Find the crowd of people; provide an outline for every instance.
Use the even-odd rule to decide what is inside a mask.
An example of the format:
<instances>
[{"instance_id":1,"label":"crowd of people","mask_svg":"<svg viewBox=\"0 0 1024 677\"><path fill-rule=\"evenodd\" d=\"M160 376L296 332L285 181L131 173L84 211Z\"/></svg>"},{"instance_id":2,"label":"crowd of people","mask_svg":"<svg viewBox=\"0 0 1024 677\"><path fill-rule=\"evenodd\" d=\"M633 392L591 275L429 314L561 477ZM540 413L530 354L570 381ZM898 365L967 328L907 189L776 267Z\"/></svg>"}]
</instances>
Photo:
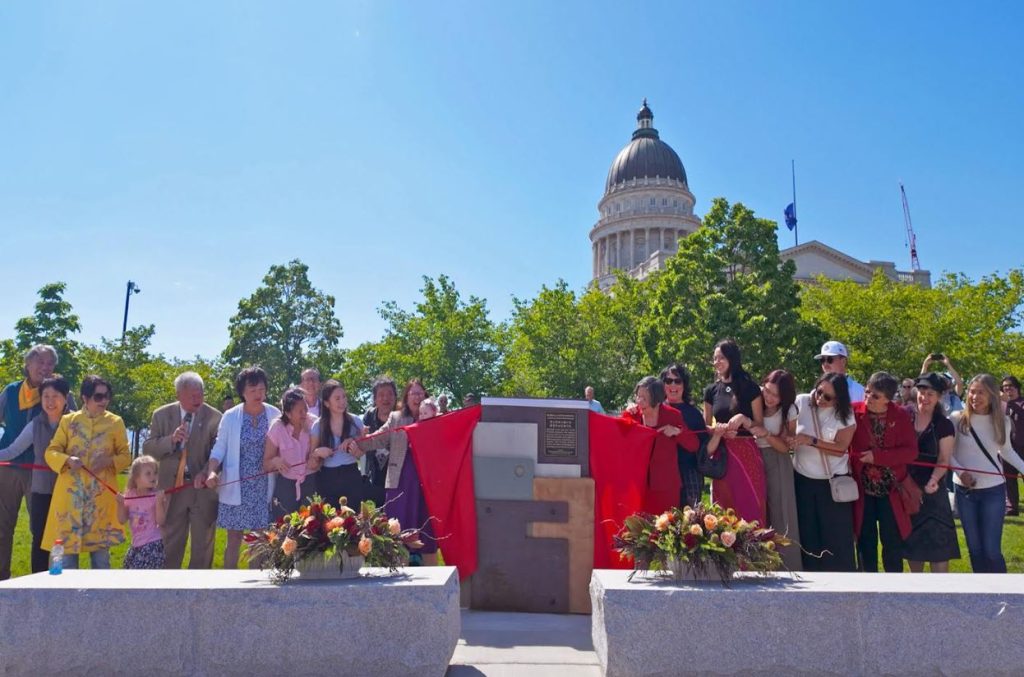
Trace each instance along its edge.
<instances>
[{"instance_id":1,"label":"crowd of people","mask_svg":"<svg viewBox=\"0 0 1024 677\"><path fill-rule=\"evenodd\" d=\"M949 560L960 557L953 511L958 511L974 572L1006 572L1001 543L1004 514L1017 511L1016 473L1024 471L1024 401L1017 378L979 374L965 385L945 355L928 355L918 376L899 379L885 372L874 373L863 386L847 374L848 351L842 343L829 340L815 357L822 370L809 393L800 393L792 373L777 368L758 380L744 369L739 345L724 339L712 351L715 381L702 389L696 406L688 368L678 363L640 381L622 416L656 430L643 509L653 513L703 500L706 478L711 480L710 500L788 535L793 544L781 554L790 571L878 571L879 544L884 571L902 571L906 559L911 571L947 571ZM123 563L128 568L180 568L191 540L190 569L212 568L216 528L227 530L224 567L237 568L244 534L294 510L315 493L331 502L373 500L406 525L424 529L424 547L413 555L414 563L435 564L437 549L404 426L448 411L447 398L431 399L419 379L399 386L383 376L372 384L372 406L360 417L350 411L345 387L309 368L280 398L279 407L268 403L268 378L260 367L243 368L219 409L207 403L204 380L194 372L182 372L174 382L176 400L155 410L141 455L132 460L124 421L107 409L115 394L109 382L94 374L82 379L79 409L68 382L56 372L59 357L53 346L39 345L26 352L23 378L0 389L0 580L10 577L14 532L23 498L29 506L32 572L46 571L54 544L62 544L64 568L76 568L85 553L94 569L110 567L110 549L125 541L124 523L131 526L131 547ZM585 395L591 410L604 412L588 386ZM129 470L125 492L117 492L117 474Z\"/></svg>"},{"instance_id":2,"label":"crowd of people","mask_svg":"<svg viewBox=\"0 0 1024 677\"><path fill-rule=\"evenodd\" d=\"M400 391L393 380L381 377L373 385L373 406L361 417L349 411L345 388L335 380L323 381L315 368L303 371L300 384L286 389L277 407L267 402L268 375L259 367L244 368L235 379L235 398L223 398L221 411L206 402L204 381L198 373L184 372L175 379L176 400L156 409L139 456L132 460L124 420L106 409L115 395L109 382L96 374L84 377L80 390L82 406L78 410L68 381L55 372L59 358L53 346L39 345L27 351L23 378L0 391L0 544L0 580L10 577L14 534L22 499L29 503L32 573L48 570L53 546L61 544L63 568L77 568L83 555L88 554L91 568L110 568L110 549L126 541L124 524L130 525L131 546L123 561L126 568L180 568L191 540L190 569L205 569L213 566L216 528L227 530L224 567L238 567L244 532L266 528L271 520L294 510L315 493L334 504L344 495L353 505L371 499L407 524L424 529L424 545L413 557L413 563L434 564L437 550L403 426L447 412L447 398L430 399L420 380L410 380ZM117 474L129 470L125 492L117 491Z\"/></svg>"},{"instance_id":3,"label":"crowd of people","mask_svg":"<svg viewBox=\"0 0 1024 677\"><path fill-rule=\"evenodd\" d=\"M1007 375L1001 382L984 373L967 382L965 399L958 396L965 386L946 355L929 354L919 375L901 380L886 372L873 373L863 386L847 374L848 350L843 343L828 340L815 357L822 370L809 393L800 393L792 373L776 368L758 381L744 369L739 345L728 339L716 344L712 357L716 380L702 390L702 413L691 402L690 374L684 365L670 364L658 377L644 377L635 388L633 402L622 415L657 430L644 509L653 513L701 500L706 477L712 478L710 500L788 535L794 544L781 554L789 570L878 572L880 544L882 568L888 572L902 572L905 559L911 571L947 572L949 560L960 558L954 511L959 513L972 569L980 573L1006 573L1007 567L1000 546L1005 515L1017 512L1017 474L1024 472L1024 405L1018 379ZM931 370L939 362L945 371Z\"/></svg>"}]
</instances>

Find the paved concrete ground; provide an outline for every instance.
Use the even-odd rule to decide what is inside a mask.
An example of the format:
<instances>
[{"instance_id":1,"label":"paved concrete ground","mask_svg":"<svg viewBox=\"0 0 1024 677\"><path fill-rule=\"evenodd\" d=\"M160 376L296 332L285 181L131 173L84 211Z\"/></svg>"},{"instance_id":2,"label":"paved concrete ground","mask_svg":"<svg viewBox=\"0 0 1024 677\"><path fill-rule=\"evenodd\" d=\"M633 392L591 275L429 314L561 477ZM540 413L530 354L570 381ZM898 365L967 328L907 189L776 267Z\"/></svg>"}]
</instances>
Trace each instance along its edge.
<instances>
[{"instance_id":1,"label":"paved concrete ground","mask_svg":"<svg viewBox=\"0 0 1024 677\"><path fill-rule=\"evenodd\" d=\"M591 640L591 617L586 615L535 614L475 611L463 609L461 635L447 673L448 677L470 677L482 675L493 677L556 675L560 677L596 677L602 674Z\"/></svg>"}]
</instances>

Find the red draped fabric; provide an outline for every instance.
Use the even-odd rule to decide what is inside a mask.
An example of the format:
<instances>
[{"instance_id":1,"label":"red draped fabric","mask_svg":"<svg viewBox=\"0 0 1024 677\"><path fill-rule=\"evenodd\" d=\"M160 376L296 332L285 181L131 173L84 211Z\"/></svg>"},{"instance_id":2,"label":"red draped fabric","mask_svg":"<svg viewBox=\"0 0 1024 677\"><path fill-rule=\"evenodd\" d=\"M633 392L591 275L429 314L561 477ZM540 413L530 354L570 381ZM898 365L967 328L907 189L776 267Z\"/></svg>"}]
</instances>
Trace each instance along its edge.
<instances>
[{"instance_id":1,"label":"red draped fabric","mask_svg":"<svg viewBox=\"0 0 1024 677\"><path fill-rule=\"evenodd\" d=\"M476 507L473 481L472 448L473 431L481 415L481 407L477 405L418 423L405 428L429 513L435 518L433 525L445 563L457 567L461 579L465 579L476 571L478 564Z\"/></svg>"},{"instance_id":2,"label":"red draped fabric","mask_svg":"<svg viewBox=\"0 0 1024 677\"><path fill-rule=\"evenodd\" d=\"M642 510L647 492L647 477L656 431L629 420L589 412L589 462L595 490L594 521L594 568L632 568L631 563L621 559L612 547L612 539L629 515Z\"/></svg>"}]
</instances>

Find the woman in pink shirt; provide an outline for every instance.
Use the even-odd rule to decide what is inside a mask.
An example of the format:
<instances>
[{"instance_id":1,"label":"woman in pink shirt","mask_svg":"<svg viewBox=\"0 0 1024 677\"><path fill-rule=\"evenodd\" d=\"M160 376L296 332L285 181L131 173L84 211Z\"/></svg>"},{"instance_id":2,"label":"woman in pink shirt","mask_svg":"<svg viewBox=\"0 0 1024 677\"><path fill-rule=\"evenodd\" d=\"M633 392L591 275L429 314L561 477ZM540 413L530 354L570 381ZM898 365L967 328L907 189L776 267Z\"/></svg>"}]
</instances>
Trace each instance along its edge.
<instances>
[{"instance_id":1,"label":"woman in pink shirt","mask_svg":"<svg viewBox=\"0 0 1024 677\"><path fill-rule=\"evenodd\" d=\"M315 474L322 460L313 450L310 430L316 419L308 413L304 391L299 388L289 388L282 397L281 416L270 425L266 437L263 464L263 471L277 473L271 507L271 518L276 519L295 510L317 492Z\"/></svg>"}]
</instances>

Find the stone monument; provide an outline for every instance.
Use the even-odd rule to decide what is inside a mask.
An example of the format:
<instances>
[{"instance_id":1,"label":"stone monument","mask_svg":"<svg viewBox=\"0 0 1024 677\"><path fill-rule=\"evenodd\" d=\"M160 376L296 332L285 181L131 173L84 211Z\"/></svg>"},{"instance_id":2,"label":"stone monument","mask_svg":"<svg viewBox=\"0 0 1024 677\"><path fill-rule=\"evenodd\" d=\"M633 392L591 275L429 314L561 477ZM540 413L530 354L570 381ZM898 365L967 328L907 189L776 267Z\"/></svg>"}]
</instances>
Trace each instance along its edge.
<instances>
[{"instance_id":1,"label":"stone monument","mask_svg":"<svg viewBox=\"0 0 1024 677\"><path fill-rule=\"evenodd\" d=\"M479 566L468 583L468 605L475 609L555 613L590 613L588 586L592 569L594 542L594 486L589 470L588 403L584 400L569 400L484 397L482 401L482 414L473 436L474 485L477 504Z\"/></svg>"}]
</instances>

